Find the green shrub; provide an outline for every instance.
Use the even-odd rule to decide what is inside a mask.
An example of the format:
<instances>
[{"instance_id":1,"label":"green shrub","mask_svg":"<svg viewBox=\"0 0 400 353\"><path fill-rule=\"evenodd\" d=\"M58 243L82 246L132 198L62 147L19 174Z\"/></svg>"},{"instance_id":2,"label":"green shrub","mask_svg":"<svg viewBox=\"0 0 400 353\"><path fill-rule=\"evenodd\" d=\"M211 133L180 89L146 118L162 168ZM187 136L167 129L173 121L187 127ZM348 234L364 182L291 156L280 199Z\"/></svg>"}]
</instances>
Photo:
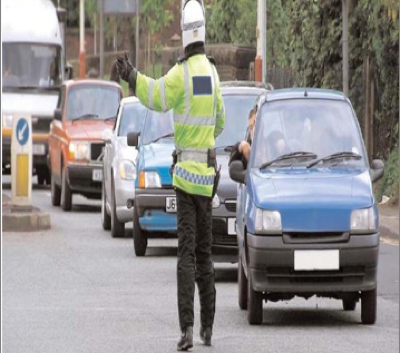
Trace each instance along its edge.
<instances>
[{"instance_id":1,"label":"green shrub","mask_svg":"<svg viewBox=\"0 0 400 353\"><path fill-rule=\"evenodd\" d=\"M385 164L385 175L377 185L375 194L377 200L381 200L383 195L387 196L395 200L395 201L399 199L399 151L396 147L390 154L388 159Z\"/></svg>"}]
</instances>

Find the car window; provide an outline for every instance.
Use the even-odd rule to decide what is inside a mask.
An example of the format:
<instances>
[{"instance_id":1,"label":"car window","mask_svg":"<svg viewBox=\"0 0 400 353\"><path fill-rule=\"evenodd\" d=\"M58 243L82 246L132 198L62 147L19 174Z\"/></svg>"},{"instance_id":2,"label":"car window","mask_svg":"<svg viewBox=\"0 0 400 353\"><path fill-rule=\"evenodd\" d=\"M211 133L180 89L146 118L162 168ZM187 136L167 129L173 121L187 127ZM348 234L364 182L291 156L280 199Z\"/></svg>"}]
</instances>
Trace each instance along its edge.
<instances>
[{"instance_id":1,"label":"car window","mask_svg":"<svg viewBox=\"0 0 400 353\"><path fill-rule=\"evenodd\" d=\"M73 87L69 91L67 109L67 120L71 120L86 116L91 117L94 119L101 119L103 120L109 118L116 117L120 100L120 90L116 87L111 87L103 85L82 85Z\"/></svg>"},{"instance_id":2,"label":"car window","mask_svg":"<svg viewBox=\"0 0 400 353\"><path fill-rule=\"evenodd\" d=\"M235 145L238 141L244 140L247 128L249 114L255 103L259 95L227 95L223 96L226 114L226 121L224 130L216 140L216 146L217 148Z\"/></svg>"},{"instance_id":3,"label":"car window","mask_svg":"<svg viewBox=\"0 0 400 353\"><path fill-rule=\"evenodd\" d=\"M363 160L352 160L350 164L365 165L364 150L359 130L350 105L346 102L323 100L289 100L273 102L264 105L256 129L256 139L254 147L255 152L253 165L257 167L287 153L296 152L311 152L322 158L341 152L353 152L362 156Z\"/></svg>"},{"instance_id":4,"label":"car window","mask_svg":"<svg viewBox=\"0 0 400 353\"><path fill-rule=\"evenodd\" d=\"M148 109L145 121L145 125L143 130L142 143L145 145L155 142L161 141L163 137L173 136L174 132L174 124L172 110L165 113L159 113Z\"/></svg>"},{"instance_id":5,"label":"car window","mask_svg":"<svg viewBox=\"0 0 400 353\"><path fill-rule=\"evenodd\" d=\"M139 102L134 102L136 103L125 104L122 111L120 120L121 119L119 127L118 136L125 137L131 132L140 132L142 131L147 110L148 109Z\"/></svg>"}]
</instances>

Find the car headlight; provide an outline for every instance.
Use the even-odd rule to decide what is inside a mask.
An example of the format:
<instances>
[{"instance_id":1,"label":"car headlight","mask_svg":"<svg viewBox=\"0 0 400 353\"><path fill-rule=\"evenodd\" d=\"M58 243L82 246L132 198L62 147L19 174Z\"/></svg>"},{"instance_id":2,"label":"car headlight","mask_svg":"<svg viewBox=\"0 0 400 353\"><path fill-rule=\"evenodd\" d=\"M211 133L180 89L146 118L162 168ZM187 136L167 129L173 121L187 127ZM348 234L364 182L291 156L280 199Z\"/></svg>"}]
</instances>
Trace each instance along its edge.
<instances>
[{"instance_id":1,"label":"car headlight","mask_svg":"<svg viewBox=\"0 0 400 353\"><path fill-rule=\"evenodd\" d=\"M157 172L147 172L141 171L139 174L139 188L162 188L160 176Z\"/></svg>"},{"instance_id":2,"label":"car headlight","mask_svg":"<svg viewBox=\"0 0 400 353\"><path fill-rule=\"evenodd\" d=\"M3 114L2 117L2 123L3 127L8 128L12 128L13 119L13 115L7 114Z\"/></svg>"},{"instance_id":3,"label":"car headlight","mask_svg":"<svg viewBox=\"0 0 400 353\"><path fill-rule=\"evenodd\" d=\"M135 165L132 161L128 160L124 159L126 160L121 160L119 163L119 175L121 179L126 180L135 180L136 176L136 169Z\"/></svg>"},{"instance_id":4,"label":"car headlight","mask_svg":"<svg viewBox=\"0 0 400 353\"><path fill-rule=\"evenodd\" d=\"M88 160L90 159L89 154L89 143L87 142L71 142L69 145L69 158L72 160Z\"/></svg>"},{"instance_id":5,"label":"car headlight","mask_svg":"<svg viewBox=\"0 0 400 353\"><path fill-rule=\"evenodd\" d=\"M212 202L212 208L219 208L221 204L219 196L216 194L213 199Z\"/></svg>"},{"instance_id":6,"label":"car headlight","mask_svg":"<svg viewBox=\"0 0 400 353\"><path fill-rule=\"evenodd\" d=\"M257 209L255 219L255 233L262 234L278 234L282 233L282 228L281 215L278 211L274 211Z\"/></svg>"},{"instance_id":7,"label":"car headlight","mask_svg":"<svg viewBox=\"0 0 400 353\"><path fill-rule=\"evenodd\" d=\"M376 231L377 217L375 211L373 207L370 208L354 210L351 215L351 232L357 234L372 233Z\"/></svg>"}]
</instances>

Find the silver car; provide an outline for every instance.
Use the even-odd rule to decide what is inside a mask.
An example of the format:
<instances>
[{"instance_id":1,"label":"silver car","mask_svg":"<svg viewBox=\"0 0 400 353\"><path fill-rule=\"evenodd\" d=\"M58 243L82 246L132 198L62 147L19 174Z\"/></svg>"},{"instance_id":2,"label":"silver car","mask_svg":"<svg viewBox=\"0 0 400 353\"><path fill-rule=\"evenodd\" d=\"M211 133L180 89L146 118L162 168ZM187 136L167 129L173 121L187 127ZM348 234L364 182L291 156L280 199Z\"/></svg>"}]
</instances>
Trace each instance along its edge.
<instances>
[{"instance_id":1,"label":"silver car","mask_svg":"<svg viewBox=\"0 0 400 353\"><path fill-rule=\"evenodd\" d=\"M118 112L114 130L107 130L104 135L105 146L104 153L104 175L102 191L102 206L101 211L102 221L102 225L105 230L111 230L112 237L121 237L125 236L125 223L132 222L133 216L133 210L127 206L128 200L134 200L135 196L136 163L137 153L136 147L129 147L127 144L127 134L130 132L141 132L143 125L147 109L134 97L122 99Z\"/></svg>"}]
</instances>

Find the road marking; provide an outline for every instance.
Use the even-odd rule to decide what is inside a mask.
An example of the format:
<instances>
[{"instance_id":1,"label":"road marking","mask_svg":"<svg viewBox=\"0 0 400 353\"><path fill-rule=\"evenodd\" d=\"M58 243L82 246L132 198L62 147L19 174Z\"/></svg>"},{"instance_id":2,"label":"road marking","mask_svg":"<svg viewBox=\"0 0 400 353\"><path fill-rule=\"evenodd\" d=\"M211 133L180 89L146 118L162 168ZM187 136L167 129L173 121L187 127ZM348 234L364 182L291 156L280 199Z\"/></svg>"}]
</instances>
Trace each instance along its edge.
<instances>
[{"instance_id":1,"label":"road marking","mask_svg":"<svg viewBox=\"0 0 400 353\"><path fill-rule=\"evenodd\" d=\"M399 247L399 240L391 239L392 238L381 237L381 243L395 246Z\"/></svg>"}]
</instances>

